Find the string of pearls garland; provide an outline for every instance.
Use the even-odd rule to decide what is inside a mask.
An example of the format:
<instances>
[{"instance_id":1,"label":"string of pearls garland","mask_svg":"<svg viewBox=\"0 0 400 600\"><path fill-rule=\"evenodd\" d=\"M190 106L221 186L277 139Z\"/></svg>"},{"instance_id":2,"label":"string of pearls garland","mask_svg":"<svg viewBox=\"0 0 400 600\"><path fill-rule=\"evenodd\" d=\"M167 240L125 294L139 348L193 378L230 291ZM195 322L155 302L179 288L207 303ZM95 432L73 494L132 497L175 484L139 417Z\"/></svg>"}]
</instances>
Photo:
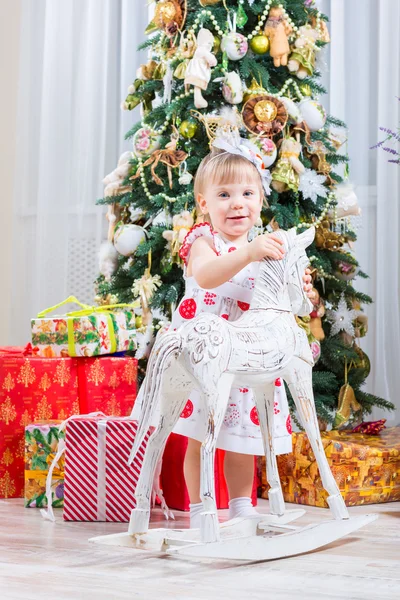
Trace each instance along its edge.
<instances>
[{"instance_id":1,"label":"string of pearls garland","mask_svg":"<svg viewBox=\"0 0 400 600\"><path fill-rule=\"evenodd\" d=\"M147 183L145 173L143 166L143 160L138 156L137 160L141 170L140 173L140 178L142 186L148 199L152 201L154 197L150 192ZM169 196L163 192L160 192L158 195L164 198L167 202L174 203L179 198L181 199L187 197L188 199L192 196L192 192L187 192L179 196Z\"/></svg>"},{"instance_id":2,"label":"string of pearls garland","mask_svg":"<svg viewBox=\"0 0 400 600\"><path fill-rule=\"evenodd\" d=\"M319 278L324 278L334 280L340 283L343 283L337 277L331 274L325 272L324 269L320 266L316 264L315 267L317 269ZM310 262L318 261L318 257L314 256L309 257Z\"/></svg>"},{"instance_id":3,"label":"string of pearls garland","mask_svg":"<svg viewBox=\"0 0 400 600\"><path fill-rule=\"evenodd\" d=\"M300 102L304 99L304 95L302 94L300 89L297 83L293 78L289 78L282 87L277 93L272 93L268 91L268 95L275 97L279 99L280 95L282 97L291 85L294 89L296 94ZM245 93L251 95L256 95L260 94L260 91L256 89L250 89L246 88Z\"/></svg>"},{"instance_id":4,"label":"string of pearls garland","mask_svg":"<svg viewBox=\"0 0 400 600\"><path fill-rule=\"evenodd\" d=\"M336 198L335 192L331 191L327 196L327 199L324 207L321 213L317 220L309 223L300 223L294 227L297 229L306 228L311 228L309 227L313 226L317 227L326 217L329 210L330 205L334 202L335 202Z\"/></svg>"}]
</instances>

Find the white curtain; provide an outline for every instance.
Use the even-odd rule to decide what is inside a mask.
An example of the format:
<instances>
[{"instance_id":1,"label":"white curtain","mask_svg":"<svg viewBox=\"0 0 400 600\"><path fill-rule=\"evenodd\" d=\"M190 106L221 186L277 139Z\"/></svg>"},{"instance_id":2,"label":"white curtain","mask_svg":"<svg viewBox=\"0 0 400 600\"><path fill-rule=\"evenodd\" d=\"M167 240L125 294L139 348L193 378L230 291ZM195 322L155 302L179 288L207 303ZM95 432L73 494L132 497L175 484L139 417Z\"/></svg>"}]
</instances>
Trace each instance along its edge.
<instances>
[{"instance_id":1,"label":"white curtain","mask_svg":"<svg viewBox=\"0 0 400 600\"><path fill-rule=\"evenodd\" d=\"M144 30L148 22L147 11L142 0L69 0L65 2L50 0L22 0L21 51L17 135L17 159L14 221L12 305L10 344L24 344L30 339L30 320L38 311L55 304L72 294L85 302L93 303L94 291L93 282L98 273L97 252L106 228L103 209L94 202L103 195L102 178L115 167L119 154L131 145L124 141L124 134L139 117L139 108L132 112L121 112L120 104L127 94L127 87L134 79L137 66L146 60L146 52L136 53L137 46L144 38Z\"/></svg>"},{"instance_id":2,"label":"white curtain","mask_svg":"<svg viewBox=\"0 0 400 600\"><path fill-rule=\"evenodd\" d=\"M363 215L356 219L358 238L355 251L362 269L370 275L370 280L356 279L355 288L372 296L375 303L365 309L369 319L369 332L360 344L371 359L371 371L365 390L391 401L400 409L400 305L399 301L400 257L399 233L400 229L400 166L388 162L388 154L369 148L385 136L378 129L379 125L396 130L400 124L400 51L400 0L320 0L317 4L330 18L331 43L329 48L328 69L323 78L329 94L322 99L330 113L345 121L348 126L348 151L350 158L350 178L355 185ZM394 414L374 408L372 418L388 418L388 426L400 423L398 409Z\"/></svg>"}]
</instances>

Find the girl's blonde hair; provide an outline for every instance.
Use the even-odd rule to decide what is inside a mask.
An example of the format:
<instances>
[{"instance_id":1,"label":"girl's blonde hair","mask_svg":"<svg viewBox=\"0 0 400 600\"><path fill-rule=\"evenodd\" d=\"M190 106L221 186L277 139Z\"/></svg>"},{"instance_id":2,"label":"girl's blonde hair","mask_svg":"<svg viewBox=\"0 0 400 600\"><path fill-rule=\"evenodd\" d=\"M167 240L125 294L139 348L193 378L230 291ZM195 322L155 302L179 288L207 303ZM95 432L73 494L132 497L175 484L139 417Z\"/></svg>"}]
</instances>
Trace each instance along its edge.
<instances>
[{"instance_id":1,"label":"girl's blonde hair","mask_svg":"<svg viewBox=\"0 0 400 600\"><path fill-rule=\"evenodd\" d=\"M262 184L261 178L255 166L249 160L242 156L230 153L220 149L213 149L201 162L197 170L194 182L194 195L197 211L200 216L201 212L197 202L198 195L203 194L208 185L222 185L225 183L242 183L244 180L256 182L265 207L268 206Z\"/></svg>"}]
</instances>

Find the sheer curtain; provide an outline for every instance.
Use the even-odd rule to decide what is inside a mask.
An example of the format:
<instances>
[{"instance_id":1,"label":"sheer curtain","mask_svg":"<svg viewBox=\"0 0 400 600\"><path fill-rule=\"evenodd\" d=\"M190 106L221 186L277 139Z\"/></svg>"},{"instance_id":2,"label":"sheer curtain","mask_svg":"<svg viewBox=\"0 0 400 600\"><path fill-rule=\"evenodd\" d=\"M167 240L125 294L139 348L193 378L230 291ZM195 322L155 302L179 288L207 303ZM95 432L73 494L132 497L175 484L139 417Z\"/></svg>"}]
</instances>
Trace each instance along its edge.
<instances>
[{"instance_id":1,"label":"sheer curtain","mask_svg":"<svg viewBox=\"0 0 400 600\"><path fill-rule=\"evenodd\" d=\"M329 15L332 41L329 50L329 68L323 78L329 94L323 100L330 113L344 120L348 126L348 150L350 158L350 178L355 185L362 212L361 218L357 218L358 241L354 250L362 268L371 276L369 280L356 279L356 288L372 296L374 304L365 309L369 319L369 332L360 344L371 359L371 373L367 381L366 390L388 399L400 409L400 371L399 367L400 349L400 305L399 301L400 255L399 233L400 229L400 166L388 163L386 153L370 149L382 136L378 130L379 126L396 129L400 122L400 50L400 0L320 0L318 4L322 11ZM387 418L390 426L400 422L398 410L391 414L374 408L372 418Z\"/></svg>"},{"instance_id":2,"label":"sheer curtain","mask_svg":"<svg viewBox=\"0 0 400 600\"><path fill-rule=\"evenodd\" d=\"M97 252L105 231L104 211L94 203L102 195L102 178L115 167L119 154L131 145L124 141L124 134L139 117L138 108L133 112L121 112L120 106L134 77L137 66L146 59L146 54L135 52L148 21L142 0L71 0L63 3L51 0L22 0L21 51L17 116L17 161L14 209L13 274L10 344L25 344L30 338L30 318L40 310L59 302L72 293L85 302L93 302L93 281L97 275Z\"/></svg>"}]
</instances>

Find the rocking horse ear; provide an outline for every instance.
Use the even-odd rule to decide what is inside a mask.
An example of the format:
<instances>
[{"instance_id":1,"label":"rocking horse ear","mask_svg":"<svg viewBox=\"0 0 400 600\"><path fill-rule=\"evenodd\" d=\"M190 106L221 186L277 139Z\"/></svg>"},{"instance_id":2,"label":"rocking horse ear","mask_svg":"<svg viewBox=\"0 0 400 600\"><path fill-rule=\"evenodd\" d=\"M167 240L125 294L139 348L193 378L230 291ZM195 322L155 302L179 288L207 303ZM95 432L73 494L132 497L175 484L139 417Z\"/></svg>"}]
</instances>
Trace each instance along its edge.
<instances>
[{"instance_id":1,"label":"rocking horse ear","mask_svg":"<svg viewBox=\"0 0 400 600\"><path fill-rule=\"evenodd\" d=\"M297 235L297 241L301 243L302 244L304 248L306 248L313 242L315 235L315 228L316 227L312 226L308 228L302 233Z\"/></svg>"}]
</instances>

